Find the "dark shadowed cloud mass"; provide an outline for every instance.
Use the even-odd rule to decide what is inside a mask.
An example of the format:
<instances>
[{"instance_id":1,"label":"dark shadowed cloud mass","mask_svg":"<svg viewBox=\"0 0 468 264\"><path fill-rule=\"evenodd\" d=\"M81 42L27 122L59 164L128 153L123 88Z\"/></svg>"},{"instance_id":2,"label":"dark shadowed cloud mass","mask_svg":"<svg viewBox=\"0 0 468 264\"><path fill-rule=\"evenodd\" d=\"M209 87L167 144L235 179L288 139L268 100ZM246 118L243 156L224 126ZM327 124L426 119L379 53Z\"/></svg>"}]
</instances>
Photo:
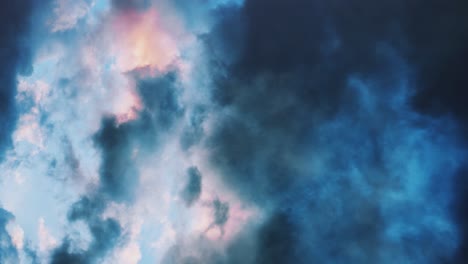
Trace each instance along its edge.
<instances>
[{"instance_id":1,"label":"dark shadowed cloud mass","mask_svg":"<svg viewBox=\"0 0 468 264\"><path fill-rule=\"evenodd\" d=\"M182 199L186 202L187 206L190 206L199 199L201 193L202 187L202 177L200 171L195 167L191 167L187 169L187 177L188 179L186 185L182 191L181 193Z\"/></svg>"},{"instance_id":2,"label":"dark shadowed cloud mass","mask_svg":"<svg viewBox=\"0 0 468 264\"><path fill-rule=\"evenodd\" d=\"M0 92L0 157L3 158L5 150L11 145L11 133L15 126L18 113L17 114L15 99L17 81L15 76L18 74L29 75L32 71L32 67L31 63L33 50L32 49L31 39L29 35L33 21L33 15L34 1L26 0L21 0L2 4L0 15L0 40L2 44L2 48L0 51L1 64L0 62L0 81L2 85Z\"/></svg>"}]
</instances>

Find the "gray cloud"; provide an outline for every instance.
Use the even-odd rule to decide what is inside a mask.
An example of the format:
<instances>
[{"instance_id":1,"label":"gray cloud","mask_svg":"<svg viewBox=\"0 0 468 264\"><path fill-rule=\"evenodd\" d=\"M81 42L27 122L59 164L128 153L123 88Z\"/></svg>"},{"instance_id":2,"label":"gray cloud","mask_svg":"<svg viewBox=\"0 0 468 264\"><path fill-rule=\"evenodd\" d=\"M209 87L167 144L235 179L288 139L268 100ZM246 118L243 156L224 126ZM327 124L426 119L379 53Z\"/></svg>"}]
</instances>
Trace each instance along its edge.
<instances>
[{"instance_id":1,"label":"gray cloud","mask_svg":"<svg viewBox=\"0 0 468 264\"><path fill-rule=\"evenodd\" d=\"M199 105L195 107L191 112L189 112L190 119L188 123L185 127L180 139L181 146L184 150L188 150L191 147L199 143L202 139L204 134L204 130L202 126L206 118L207 112L207 108Z\"/></svg>"},{"instance_id":2,"label":"gray cloud","mask_svg":"<svg viewBox=\"0 0 468 264\"><path fill-rule=\"evenodd\" d=\"M442 33L425 12L438 4L422 2L406 4L401 1L386 1L382 3L351 1L282 1L248 0L240 10L230 7L218 10L222 18L211 34L203 37L214 82L213 94L214 110L223 114L206 142L211 154L211 164L220 170L222 179L244 199L263 207L272 208L272 213L262 227L249 235L257 246L243 254L256 256L252 263L342 263L391 263L411 259L416 263L438 263L451 260L458 247L454 240L458 231L450 212L445 206L450 200L451 185L464 158L452 126L439 119L429 118L413 110L411 95L417 93L424 80L431 82L434 74L424 76L420 59L431 57L413 34L421 34L429 39L432 25L436 32ZM454 1L431 15L449 21L447 14L460 14L461 2ZM461 25L454 25L453 37L464 35ZM437 228L437 223L425 220L429 218L442 220L448 228ZM439 152L452 151L453 162ZM439 185L441 173L449 183ZM401 195L401 200L391 198L393 193ZM430 205L416 197L432 200ZM416 188L414 194L407 190ZM440 49L448 47L441 43Z\"/></svg>"},{"instance_id":3,"label":"gray cloud","mask_svg":"<svg viewBox=\"0 0 468 264\"><path fill-rule=\"evenodd\" d=\"M150 0L112 0L112 4L116 9L123 10L139 10L147 8L150 4Z\"/></svg>"},{"instance_id":4,"label":"gray cloud","mask_svg":"<svg viewBox=\"0 0 468 264\"><path fill-rule=\"evenodd\" d=\"M197 167L191 167L187 169L187 182L184 188L181 193L181 197L185 202L187 206L190 206L199 199L202 189L202 176L200 172Z\"/></svg>"},{"instance_id":5,"label":"gray cloud","mask_svg":"<svg viewBox=\"0 0 468 264\"><path fill-rule=\"evenodd\" d=\"M0 40L2 44L2 48L0 51L0 56L1 60L0 67L1 74L0 79L2 86L0 90L0 158L2 159L4 155L4 151L11 145L11 133L16 124L16 119L18 114L14 100L16 93L16 89L17 83L16 78L18 74L27 75L32 74L32 60L35 44L31 28L34 18L36 5L34 1L26 0L20 0L1 4L0 13ZM47 6L49 2L45 1L42 5Z\"/></svg>"},{"instance_id":6,"label":"gray cloud","mask_svg":"<svg viewBox=\"0 0 468 264\"><path fill-rule=\"evenodd\" d=\"M5 263L11 263L19 261L18 251L13 242L11 237L6 229L7 224L14 219L14 216L9 212L1 208L0 209L0 241L1 245L0 250L0 262Z\"/></svg>"},{"instance_id":7,"label":"gray cloud","mask_svg":"<svg viewBox=\"0 0 468 264\"><path fill-rule=\"evenodd\" d=\"M78 220L83 220L87 225L92 236L92 241L87 250L74 250L72 245L73 241L66 237L60 246L54 250L51 259L51 263L57 264L72 263L96 263L110 250L116 246L122 232L119 223L113 219L107 219L103 220L101 217L103 211L106 207L107 200L100 196L94 197L83 197L78 201L72 205L68 217L69 221L74 222Z\"/></svg>"},{"instance_id":8,"label":"gray cloud","mask_svg":"<svg viewBox=\"0 0 468 264\"><path fill-rule=\"evenodd\" d=\"M163 263L462 263L467 259L468 223L466 185L466 135L468 113L465 100L467 79L464 64L467 59L468 18L466 1L387 1L245 0L242 6L213 1L174 2L188 29L205 32L198 40L204 46L203 57L208 74L202 71L211 97L204 105L180 105L179 73L173 71L154 78L142 78L137 71L127 73L129 78L134 78L143 106L137 119L120 124L114 116L104 117L92 140L102 159L99 169L99 185L69 207L67 220L71 223L82 221L91 233L91 246L84 250L76 249L72 236L66 236L52 252L51 263L97 263L127 239L116 218L101 219L109 203L134 204L140 179L139 162L163 144L163 135L180 128L183 132L176 136L186 156L201 148L208 156L208 163L225 187L242 201L261 209L264 217L252 226L247 225L223 246L204 237L210 229L220 229L221 240L235 206L219 198L209 202L213 222L197 237L178 237L177 242L164 256ZM0 158L9 146L18 111L31 110L32 102L27 100L20 106L15 106L16 75L31 73L31 61L36 43L30 35L36 7L31 0L3 4L0 21L0 35L4 48L0 52L0 80L5 85L0 91ZM19 253L5 227L14 215L0 208L0 263L7 260L19 261ZM203 177L196 166L187 170L185 186L179 194L189 208L201 198ZM143 11L151 5L151 1L113 0L110 12ZM71 144L64 142L64 161L75 174L83 166ZM74 78L59 82L64 96L77 99ZM82 37L69 31L61 36L75 41ZM33 249L26 247L32 261L37 258ZM180 127L174 125L185 117L188 121ZM52 160L51 169L57 166L57 160ZM48 118L44 113L41 122Z\"/></svg>"},{"instance_id":9,"label":"gray cloud","mask_svg":"<svg viewBox=\"0 0 468 264\"><path fill-rule=\"evenodd\" d=\"M92 236L92 241L88 250L74 250L72 239L66 236L61 245L54 250L51 262L55 264L70 263L97 263L124 238L119 223L114 219L102 220L102 214L110 202L132 204L137 196L135 192L139 182L139 172L135 162L139 155L145 155L156 147L158 143L158 136L170 129L175 120L182 115L183 111L177 104L177 95L174 88L175 82L175 73L169 73L163 76L149 79L138 79L138 90L142 98L144 107L138 118L118 125L116 118L112 116L105 117L102 121L101 128L93 137L95 145L101 152L102 158L100 169L100 184L97 191L91 193L73 204L69 210L68 221L73 222L82 220L89 229ZM139 150L138 155L134 154L135 148ZM76 164L80 161L74 160L72 164Z\"/></svg>"}]
</instances>

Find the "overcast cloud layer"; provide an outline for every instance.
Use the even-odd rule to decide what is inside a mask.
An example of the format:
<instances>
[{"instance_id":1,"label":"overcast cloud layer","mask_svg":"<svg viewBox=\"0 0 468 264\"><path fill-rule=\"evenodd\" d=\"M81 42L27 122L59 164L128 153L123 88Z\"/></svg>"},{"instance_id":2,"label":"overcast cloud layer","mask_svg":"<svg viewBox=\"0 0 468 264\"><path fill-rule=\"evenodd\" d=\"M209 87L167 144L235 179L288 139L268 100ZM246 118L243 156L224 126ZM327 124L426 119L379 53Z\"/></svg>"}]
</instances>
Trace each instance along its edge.
<instances>
[{"instance_id":1,"label":"overcast cloud layer","mask_svg":"<svg viewBox=\"0 0 468 264\"><path fill-rule=\"evenodd\" d=\"M380 0L58 0L18 0L0 5L0 263L38 263L71 264L112 263L215 264L294 263L409 264L468 263L468 103L468 77L465 65L468 60L468 3L463 0Z\"/></svg>"}]
</instances>

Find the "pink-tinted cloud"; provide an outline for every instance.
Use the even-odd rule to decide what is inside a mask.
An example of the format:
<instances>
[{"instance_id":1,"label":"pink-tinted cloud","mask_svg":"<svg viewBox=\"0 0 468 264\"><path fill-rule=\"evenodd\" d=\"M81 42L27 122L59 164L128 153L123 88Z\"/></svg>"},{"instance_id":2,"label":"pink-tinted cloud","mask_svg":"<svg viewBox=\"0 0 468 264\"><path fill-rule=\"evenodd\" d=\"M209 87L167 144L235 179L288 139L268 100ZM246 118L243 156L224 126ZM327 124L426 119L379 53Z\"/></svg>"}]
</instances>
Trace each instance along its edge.
<instances>
[{"instance_id":1,"label":"pink-tinted cloud","mask_svg":"<svg viewBox=\"0 0 468 264\"><path fill-rule=\"evenodd\" d=\"M111 27L113 39L110 48L110 52L115 56L117 69L123 72L127 72L138 68L149 67L154 70L163 71L172 63L176 60L180 53L177 44L173 38L161 25L160 18L157 10L153 8L143 12L129 11L122 11L115 13L111 19Z\"/></svg>"}]
</instances>

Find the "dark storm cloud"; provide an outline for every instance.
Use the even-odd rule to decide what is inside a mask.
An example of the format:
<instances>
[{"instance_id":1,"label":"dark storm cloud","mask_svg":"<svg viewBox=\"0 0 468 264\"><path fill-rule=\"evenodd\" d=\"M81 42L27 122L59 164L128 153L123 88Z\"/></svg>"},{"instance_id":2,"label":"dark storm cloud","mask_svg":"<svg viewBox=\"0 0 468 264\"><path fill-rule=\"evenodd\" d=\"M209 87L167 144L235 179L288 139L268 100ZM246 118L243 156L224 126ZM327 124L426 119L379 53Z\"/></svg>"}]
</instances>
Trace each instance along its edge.
<instances>
[{"instance_id":1,"label":"dark storm cloud","mask_svg":"<svg viewBox=\"0 0 468 264\"><path fill-rule=\"evenodd\" d=\"M468 55L468 5L466 1L455 0L442 3L438 1L429 1L411 18L414 22L413 26L408 29L409 45L412 45L411 54L414 61L418 66L418 84L419 91L414 98L415 104L420 111L436 115L449 114L460 120L465 128L468 123L468 109L464 100L467 95L468 77L463 69Z\"/></svg>"},{"instance_id":2,"label":"dark storm cloud","mask_svg":"<svg viewBox=\"0 0 468 264\"><path fill-rule=\"evenodd\" d=\"M29 34L30 32L34 7L34 1L28 0L20 0L18 1L10 1L2 3L0 7L0 41L1 45L0 54L0 81L1 85L0 90L0 158L3 158L4 152L11 144L11 133L15 126L17 114L15 103L16 88L17 84L16 78L17 74L30 74L32 71L32 62L33 44Z\"/></svg>"},{"instance_id":3,"label":"dark storm cloud","mask_svg":"<svg viewBox=\"0 0 468 264\"><path fill-rule=\"evenodd\" d=\"M414 94L413 104L417 110L423 113L437 117L442 116L449 116L457 120L460 127L460 134L464 137L466 146L468 127L468 108L466 102L468 82L468 76L464 70L468 55L468 2L457 0L442 2L436 1L426 1L422 4L417 6L419 10L406 18L409 20L406 35L408 39L408 53L412 62L416 67L416 74L418 92ZM450 260L454 263L465 263L467 258L466 251L468 247L468 218L466 213L468 200L465 187L468 177L467 169L468 164L464 164L462 169L458 171L455 181L454 198L454 214L460 230L460 244L454 259Z\"/></svg>"},{"instance_id":4,"label":"dark storm cloud","mask_svg":"<svg viewBox=\"0 0 468 264\"><path fill-rule=\"evenodd\" d=\"M306 259L303 250L305 248L294 248L299 244L298 241L300 235L299 230L296 230L294 224L290 222L289 217L283 213L274 214L259 232L258 234L260 247L265 248L265 250L257 256L256 263L268 263L272 260L274 260L278 263L286 263L290 262L299 263L303 263Z\"/></svg>"},{"instance_id":5,"label":"dark storm cloud","mask_svg":"<svg viewBox=\"0 0 468 264\"><path fill-rule=\"evenodd\" d=\"M132 128L130 124L124 124L118 125L116 119L111 117L102 121L101 129L95 136L95 142L102 152L102 163L100 169L100 187L104 193L118 201L123 201L129 199L133 199L134 193L138 178L138 172L132 159L132 153L133 149L131 140L132 140L130 132Z\"/></svg>"},{"instance_id":6,"label":"dark storm cloud","mask_svg":"<svg viewBox=\"0 0 468 264\"><path fill-rule=\"evenodd\" d=\"M154 123L157 130L161 130L163 131L169 128L173 124L175 120L183 115L184 110L180 105L178 101L179 93L179 89L177 81L178 76L178 72L168 72L162 76L154 78L146 78L139 80L137 87L145 108L145 112L143 113L151 117L151 123Z\"/></svg>"},{"instance_id":7,"label":"dark storm cloud","mask_svg":"<svg viewBox=\"0 0 468 264\"><path fill-rule=\"evenodd\" d=\"M442 85L464 87L460 55L465 55L466 27L467 9L462 1L437 2L433 1L313 1L247 0L240 10L227 8L218 10L222 19L211 34L204 36L214 78L213 98L219 110L228 109L222 120L215 124L215 132L208 140L213 165L220 169L222 178L245 199L261 206L274 208L269 220L251 237L256 243L255 251L242 253L257 256L253 263L392 263L410 259L416 263L438 263L450 260L456 246L454 235L434 228L434 224L419 220L422 214L431 215L426 208L428 204L408 196L404 203L387 198L390 193L399 192L413 185L407 178L439 183L438 175L447 174L444 184L431 183L429 189L420 191L429 200L428 190L439 194L431 203L443 207L448 203L454 171L461 164L453 165L449 171L441 170L449 159L432 153L450 151L457 147L456 133L451 127L412 112L404 97L414 94L425 103L432 104L424 94L439 89L430 87L439 79L438 70L442 70ZM464 98L449 88L441 100ZM412 161L420 164L421 173L406 166ZM460 153L452 155L462 161ZM458 214L460 219L466 219L465 214ZM443 212L436 217L448 217ZM460 104L458 109L467 109ZM394 229L401 233L390 233Z\"/></svg>"},{"instance_id":8,"label":"dark storm cloud","mask_svg":"<svg viewBox=\"0 0 468 264\"><path fill-rule=\"evenodd\" d=\"M200 172L197 167L191 167L187 169L187 177L188 179L186 185L181 193L182 198L185 202L187 206L190 206L199 199L202 189L202 176Z\"/></svg>"},{"instance_id":9,"label":"dark storm cloud","mask_svg":"<svg viewBox=\"0 0 468 264\"><path fill-rule=\"evenodd\" d=\"M64 241L62 245L52 253L50 264L74 264L91 263L82 252L78 253L70 252L70 241Z\"/></svg>"},{"instance_id":10,"label":"dark storm cloud","mask_svg":"<svg viewBox=\"0 0 468 264\"><path fill-rule=\"evenodd\" d=\"M413 99L414 106L423 113L434 116L449 116L457 120L460 127L460 133L464 138L466 147L468 127L468 109L466 101L468 94L468 76L465 69L468 58L468 3L464 1L450 1L442 3L437 1L430 1L425 3L418 15L412 18L419 23L410 29L409 42L414 45L411 54L414 62L418 67L417 75L418 81L418 90ZM453 214L459 226L460 236L460 244L452 263L465 263L468 258L467 252L468 246L468 219L467 210L468 198L465 185L468 181L467 163L458 173L455 182Z\"/></svg>"},{"instance_id":11,"label":"dark storm cloud","mask_svg":"<svg viewBox=\"0 0 468 264\"><path fill-rule=\"evenodd\" d=\"M457 196L453 205L453 210L456 221L459 226L460 238L460 244L457 251L454 259L454 263L464 263L468 258L468 212L467 208L468 196L468 166L466 165L459 170L455 182L455 186L454 191Z\"/></svg>"}]
</instances>

